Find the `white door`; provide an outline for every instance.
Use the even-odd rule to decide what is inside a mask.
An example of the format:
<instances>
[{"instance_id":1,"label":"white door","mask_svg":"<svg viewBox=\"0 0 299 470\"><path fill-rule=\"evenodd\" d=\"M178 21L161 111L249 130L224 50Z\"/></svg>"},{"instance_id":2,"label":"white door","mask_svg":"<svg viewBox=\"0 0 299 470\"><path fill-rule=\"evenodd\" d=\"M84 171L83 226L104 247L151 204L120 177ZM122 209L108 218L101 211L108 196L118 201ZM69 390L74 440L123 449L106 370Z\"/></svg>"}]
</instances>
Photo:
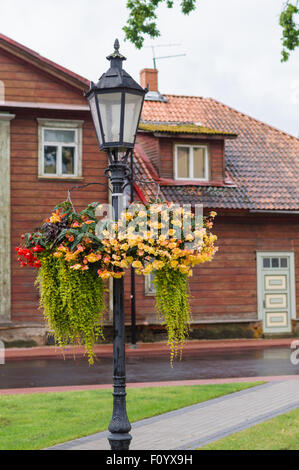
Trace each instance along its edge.
<instances>
[{"instance_id":1,"label":"white door","mask_svg":"<svg viewBox=\"0 0 299 470\"><path fill-rule=\"evenodd\" d=\"M291 319L296 317L295 305L294 270L294 254L290 252L257 252L257 259L258 300L259 319L262 320L264 333L289 333L292 329Z\"/></svg>"}]
</instances>

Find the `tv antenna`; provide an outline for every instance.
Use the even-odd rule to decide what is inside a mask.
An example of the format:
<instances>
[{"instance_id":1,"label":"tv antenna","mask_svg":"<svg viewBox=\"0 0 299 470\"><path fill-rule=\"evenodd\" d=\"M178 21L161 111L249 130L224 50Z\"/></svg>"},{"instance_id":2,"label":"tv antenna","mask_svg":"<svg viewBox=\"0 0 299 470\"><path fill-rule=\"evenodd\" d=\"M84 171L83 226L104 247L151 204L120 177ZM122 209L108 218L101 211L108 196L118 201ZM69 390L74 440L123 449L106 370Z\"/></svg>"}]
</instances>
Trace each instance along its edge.
<instances>
[{"instance_id":1,"label":"tv antenna","mask_svg":"<svg viewBox=\"0 0 299 470\"><path fill-rule=\"evenodd\" d=\"M178 43L174 44L174 43L172 44L166 44L154 45L144 46L144 47L153 49L152 50L153 58L153 65L155 70L156 68L156 60L161 59L165 59L169 58L182 56L186 56L186 54L185 53L181 54L170 55L166 56L160 56L156 57L155 52L155 48L164 47L169 47L180 46L182 45Z\"/></svg>"}]
</instances>

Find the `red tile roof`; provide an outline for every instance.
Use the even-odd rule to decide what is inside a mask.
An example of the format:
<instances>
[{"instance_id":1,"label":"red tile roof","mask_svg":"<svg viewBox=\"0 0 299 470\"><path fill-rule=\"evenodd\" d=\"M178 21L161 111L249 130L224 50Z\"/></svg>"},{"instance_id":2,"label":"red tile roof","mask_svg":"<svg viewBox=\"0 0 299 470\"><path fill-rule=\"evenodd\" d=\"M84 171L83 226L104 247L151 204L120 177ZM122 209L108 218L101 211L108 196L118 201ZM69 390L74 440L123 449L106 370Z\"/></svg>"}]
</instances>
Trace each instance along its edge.
<instances>
[{"instance_id":1,"label":"red tile roof","mask_svg":"<svg viewBox=\"0 0 299 470\"><path fill-rule=\"evenodd\" d=\"M162 186L162 191L167 200L173 200L177 202L202 202L205 206L216 208L260 210L299 210L299 139L225 105L211 98L185 96L165 95L168 102L145 101L142 116L143 121L166 122L193 122L199 125L238 135L235 140L226 140L225 147L226 168L235 185L230 187L196 186Z\"/></svg>"}]
</instances>

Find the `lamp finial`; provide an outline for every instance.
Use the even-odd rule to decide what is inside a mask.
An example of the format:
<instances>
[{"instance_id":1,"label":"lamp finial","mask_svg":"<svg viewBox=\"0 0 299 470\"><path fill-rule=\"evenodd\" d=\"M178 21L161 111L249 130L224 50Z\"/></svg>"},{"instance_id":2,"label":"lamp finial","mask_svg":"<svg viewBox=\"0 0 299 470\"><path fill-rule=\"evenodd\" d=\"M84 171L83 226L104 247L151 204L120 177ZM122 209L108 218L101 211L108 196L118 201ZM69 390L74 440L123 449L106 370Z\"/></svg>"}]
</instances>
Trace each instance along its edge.
<instances>
[{"instance_id":1,"label":"lamp finial","mask_svg":"<svg viewBox=\"0 0 299 470\"><path fill-rule=\"evenodd\" d=\"M115 39L114 46L115 52L118 52L119 50L120 45L119 44L119 40L117 39Z\"/></svg>"},{"instance_id":2,"label":"lamp finial","mask_svg":"<svg viewBox=\"0 0 299 470\"><path fill-rule=\"evenodd\" d=\"M120 59L120 61L126 60L126 58L121 54L120 54L119 50L120 46L119 41L118 39L115 39L114 46L114 52L107 57L108 60L113 61L115 59ZM111 63L112 66L112 61ZM121 62L119 63L121 64ZM121 69L121 65L120 66Z\"/></svg>"}]
</instances>

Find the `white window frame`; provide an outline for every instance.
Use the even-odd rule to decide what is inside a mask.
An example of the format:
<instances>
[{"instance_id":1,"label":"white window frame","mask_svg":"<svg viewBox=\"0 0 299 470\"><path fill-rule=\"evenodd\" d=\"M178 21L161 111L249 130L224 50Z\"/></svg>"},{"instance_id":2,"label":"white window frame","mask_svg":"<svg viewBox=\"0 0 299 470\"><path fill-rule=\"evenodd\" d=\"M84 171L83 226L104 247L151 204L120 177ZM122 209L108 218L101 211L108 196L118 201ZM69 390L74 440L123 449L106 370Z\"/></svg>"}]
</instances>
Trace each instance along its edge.
<instances>
[{"instance_id":1,"label":"white window frame","mask_svg":"<svg viewBox=\"0 0 299 470\"><path fill-rule=\"evenodd\" d=\"M50 119L38 118L38 174L39 178L48 179L82 179L82 128L84 121L82 120L70 120ZM75 143L50 142L46 145L51 145L58 147L57 162L57 170L56 174L44 173L44 146L46 144L44 140L44 130L70 130L75 132ZM74 174L66 174L62 173L62 146L75 147L74 158Z\"/></svg>"},{"instance_id":2,"label":"white window frame","mask_svg":"<svg viewBox=\"0 0 299 470\"><path fill-rule=\"evenodd\" d=\"M181 144L175 144L174 161L174 170L175 180L196 181L209 181L209 150L208 145L201 145ZM178 166L177 164L178 160L178 147L189 147L189 171L190 177L178 177ZM193 176L194 166L194 152L193 154L195 148L201 148L205 150L204 154L205 156L205 178L196 178Z\"/></svg>"}]
</instances>

